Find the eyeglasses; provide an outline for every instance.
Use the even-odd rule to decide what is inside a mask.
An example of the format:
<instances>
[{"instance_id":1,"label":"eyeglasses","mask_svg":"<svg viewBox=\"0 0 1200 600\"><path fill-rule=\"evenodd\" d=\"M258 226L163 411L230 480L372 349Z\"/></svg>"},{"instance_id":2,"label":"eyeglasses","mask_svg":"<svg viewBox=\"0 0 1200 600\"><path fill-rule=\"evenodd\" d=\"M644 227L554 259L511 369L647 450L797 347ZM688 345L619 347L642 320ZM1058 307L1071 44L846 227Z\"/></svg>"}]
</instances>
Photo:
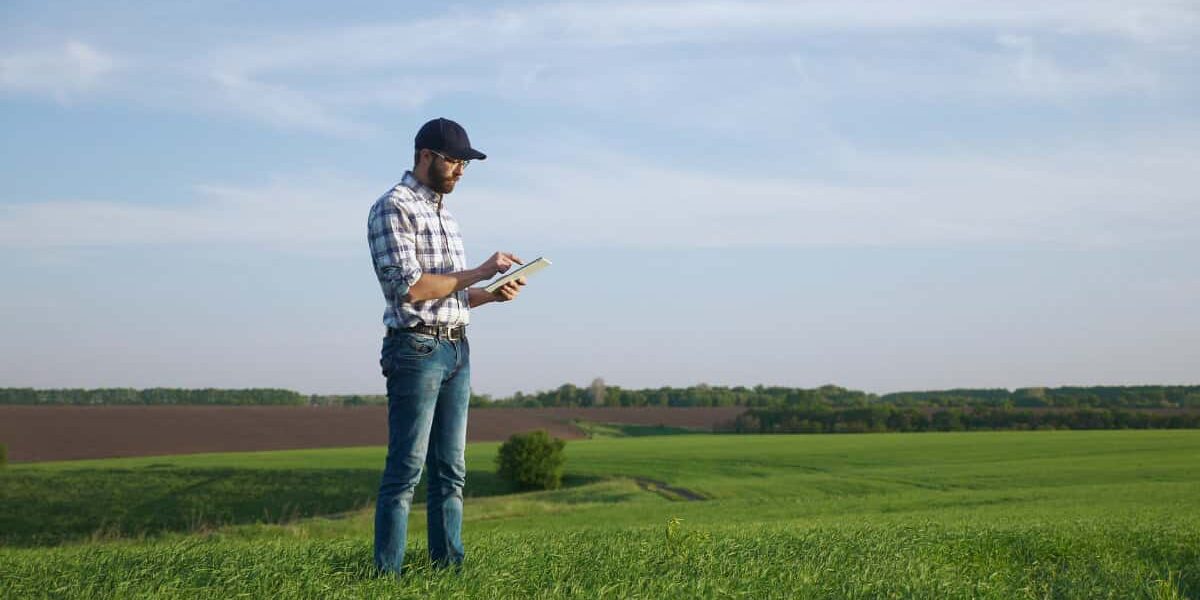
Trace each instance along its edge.
<instances>
[{"instance_id":1,"label":"eyeglasses","mask_svg":"<svg viewBox=\"0 0 1200 600\"><path fill-rule=\"evenodd\" d=\"M456 168L460 166L465 170L472 160L468 159L458 159L449 157L439 152L432 150L428 151L441 158L453 168Z\"/></svg>"}]
</instances>

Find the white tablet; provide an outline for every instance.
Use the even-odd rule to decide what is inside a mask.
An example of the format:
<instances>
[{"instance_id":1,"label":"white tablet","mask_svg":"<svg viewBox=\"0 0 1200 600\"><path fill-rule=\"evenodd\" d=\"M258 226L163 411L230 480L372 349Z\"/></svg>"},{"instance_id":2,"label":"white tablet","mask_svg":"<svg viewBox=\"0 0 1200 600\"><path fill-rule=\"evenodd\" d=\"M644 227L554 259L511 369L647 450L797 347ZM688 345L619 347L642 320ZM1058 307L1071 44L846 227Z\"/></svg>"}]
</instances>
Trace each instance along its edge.
<instances>
[{"instance_id":1,"label":"white tablet","mask_svg":"<svg viewBox=\"0 0 1200 600\"><path fill-rule=\"evenodd\" d=\"M493 293L505 284L520 277L526 277L535 273L552 264L549 260L539 256L538 258L525 264L497 279L487 284L484 288L488 293Z\"/></svg>"}]
</instances>

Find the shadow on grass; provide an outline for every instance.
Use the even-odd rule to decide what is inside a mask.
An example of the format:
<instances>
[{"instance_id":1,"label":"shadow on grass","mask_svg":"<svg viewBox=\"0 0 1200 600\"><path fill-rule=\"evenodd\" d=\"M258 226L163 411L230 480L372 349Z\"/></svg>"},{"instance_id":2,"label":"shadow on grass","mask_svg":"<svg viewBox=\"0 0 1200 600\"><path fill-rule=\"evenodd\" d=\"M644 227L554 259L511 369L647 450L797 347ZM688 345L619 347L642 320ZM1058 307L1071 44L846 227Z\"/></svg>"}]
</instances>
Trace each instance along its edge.
<instances>
[{"instance_id":1,"label":"shadow on grass","mask_svg":"<svg viewBox=\"0 0 1200 600\"><path fill-rule=\"evenodd\" d=\"M284 523L303 518L357 511L374 505L381 472L374 469L289 469L285 470L172 468L157 465L138 469L82 469L59 471L15 470L0 473L0 545L24 547L56 545L74 541L151 536L169 532L200 532L227 525L261 523ZM469 471L465 493L468 498L501 495L517 491L492 471ZM567 477L563 486L581 486L597 479L581 477ZM423 502L426 484L423 480L415 492L414 502Z\"/></svg>"}]
</instances>

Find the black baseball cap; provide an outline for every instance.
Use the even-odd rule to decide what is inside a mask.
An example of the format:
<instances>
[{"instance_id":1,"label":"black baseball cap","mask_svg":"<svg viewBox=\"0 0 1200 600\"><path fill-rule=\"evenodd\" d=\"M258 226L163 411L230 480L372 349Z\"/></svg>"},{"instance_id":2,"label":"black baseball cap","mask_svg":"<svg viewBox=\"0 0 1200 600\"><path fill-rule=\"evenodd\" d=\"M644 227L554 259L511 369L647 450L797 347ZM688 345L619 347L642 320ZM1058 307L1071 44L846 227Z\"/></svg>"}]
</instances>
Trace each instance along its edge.
<instances>
[{"instance_id":1,"label":"black baseball cap","mask_svg":"<svg viewBox=\"0 0 1200 600\"><path fill-rule=\"evenodd\" d=\"M443 118L438 118L429 121L422 126L415 137L415 150L426 149L434 150L452 158L463 160L479 160L486 159L486 154L471 148L469 139L465 130L462 126L451 120Z\"/></svg>"}]
</instances>

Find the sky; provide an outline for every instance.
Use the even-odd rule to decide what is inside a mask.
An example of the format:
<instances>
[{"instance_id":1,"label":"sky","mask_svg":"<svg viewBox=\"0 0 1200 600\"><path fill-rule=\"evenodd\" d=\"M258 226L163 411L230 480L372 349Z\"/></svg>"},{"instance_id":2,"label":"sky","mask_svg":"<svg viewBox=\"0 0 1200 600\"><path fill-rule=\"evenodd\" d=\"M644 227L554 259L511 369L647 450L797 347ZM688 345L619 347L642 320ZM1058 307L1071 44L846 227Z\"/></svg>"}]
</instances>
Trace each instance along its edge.
<instances>
[{"instance_id":1,"label":"sky","mask_svg":"<svg viewBox=\"0 0 1200 600\"><path fill-rule=\"evenodd\" d=\"M384 305L366 243L366 210L410 168L414 132L429 118L458 120L489 159L472 164L446 204L461 224L472 265L498 250L553 260L511 304L481 306L470 315L474 391L500 397L602 379L625 388L697 385L836 385L879 393L954 387L1200 384L1200 2L1065 0L726 2L291 2L7 2L0 17L0 387L277 387L318 394L384 393L378 362Z\"/></svg>"}]
</instances>

